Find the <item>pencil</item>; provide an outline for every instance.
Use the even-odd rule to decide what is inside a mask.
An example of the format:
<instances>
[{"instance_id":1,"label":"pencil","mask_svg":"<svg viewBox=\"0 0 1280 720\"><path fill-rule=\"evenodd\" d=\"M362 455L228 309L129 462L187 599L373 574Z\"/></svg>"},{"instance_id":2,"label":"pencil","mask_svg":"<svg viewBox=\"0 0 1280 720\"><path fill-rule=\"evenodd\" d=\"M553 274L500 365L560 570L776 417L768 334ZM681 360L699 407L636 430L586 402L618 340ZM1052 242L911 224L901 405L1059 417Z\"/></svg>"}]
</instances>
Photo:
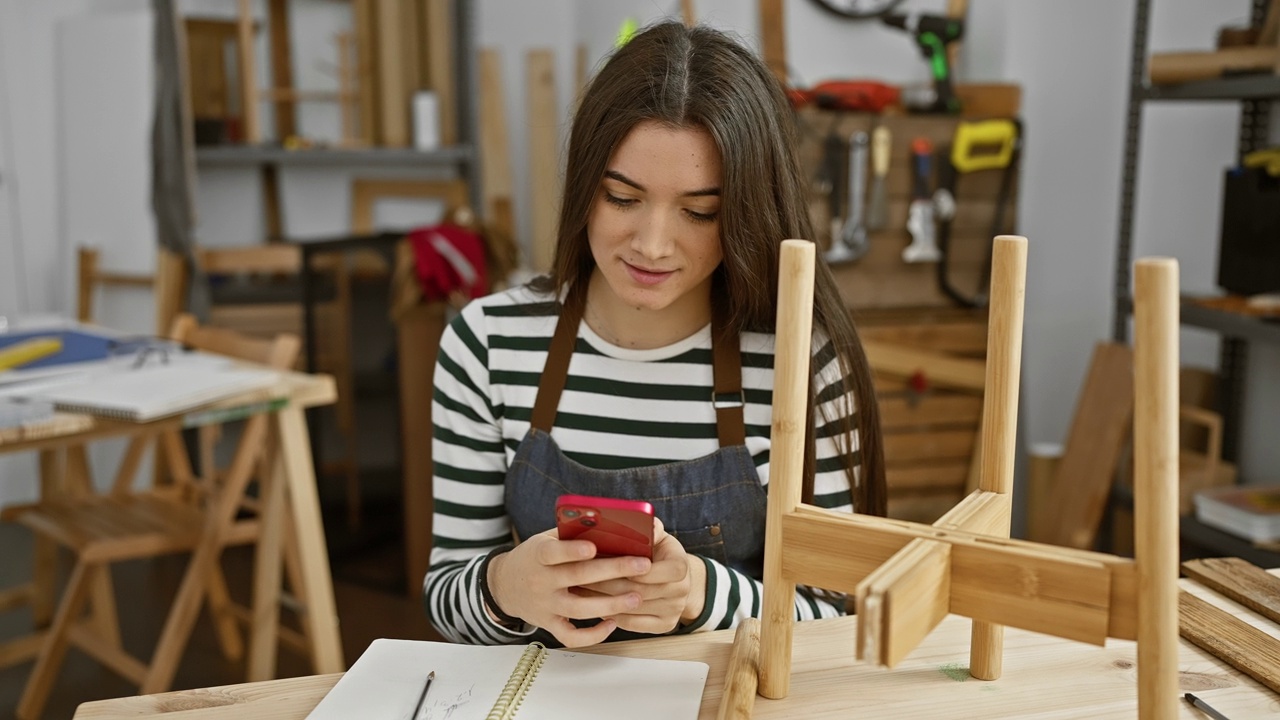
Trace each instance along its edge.
<instances>
[{"instance_id":1,"label":"pencil","mask_svg":"<svg viewBox=\"0 0 1280 720\"><path fill-rule=\"evenodd\" d=\"M1195 707L1200 710L1206 715L1214 720L1230 720L1204 701L1191 693L1184 693L1184 698Z\"/></svg>"},{"instance_id":2,"label":"pencil","mask_svg":"<svg viewBox=\"0 0 1280 720\"><path fill-rule=\"evenodd\" d=\"M411 720L417 720L421 711L431 685L434 679L435 672L431 671L427 676L426 680L414 710L411 716Z\"/></svg>"}]
</instances>

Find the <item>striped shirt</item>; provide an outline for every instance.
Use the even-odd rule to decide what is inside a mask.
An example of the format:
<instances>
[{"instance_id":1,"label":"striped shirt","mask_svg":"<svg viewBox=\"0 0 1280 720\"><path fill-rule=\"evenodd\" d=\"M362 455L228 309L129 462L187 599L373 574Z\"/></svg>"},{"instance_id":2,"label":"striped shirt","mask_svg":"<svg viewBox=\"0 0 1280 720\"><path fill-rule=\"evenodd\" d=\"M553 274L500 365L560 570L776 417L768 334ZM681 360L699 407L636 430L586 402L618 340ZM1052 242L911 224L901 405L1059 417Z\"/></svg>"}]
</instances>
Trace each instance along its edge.
<instances>
[{"instance_id":1,"label":"striped shirt","mask_svg":"<svg viewBox=\"0 0 1280 720\"><path fill-rule=\"evenodd\" d=\"M431 622L442 635L457 643L498 644L525 641L534 628L512 631L494 622L485 610L476 573L485 553L511 540L511 525L504 506L504 479L517 448L528 430L540 376L558 317L554 299L523 286L473 301L451 322L442 337L436 370L433 407L434 540L423 593ZM551 435L568 458L594 469L624 469L699 458L718 450L715 412L710 400L713 385L710 325L683 340L662 348L638 350L618 347L605 342L583 322ZM841 413L853 413L853 397L843 394L837 359L832 344L815 335L813 367L818 368L817 463L813 503L819 506L851 511L851 494L835 438ZM746 444L765 489L768 485L774 335L745 332L741 337ZM747 617L759 616L762 583L755 578L703 557L708 576L703 616L675 631L681 633L728 628ZM797 591L795 609L797 620L842 615L844 598L801 587ZM856 432L849 450L857 461Z\"/></svg>"}]
</instances>

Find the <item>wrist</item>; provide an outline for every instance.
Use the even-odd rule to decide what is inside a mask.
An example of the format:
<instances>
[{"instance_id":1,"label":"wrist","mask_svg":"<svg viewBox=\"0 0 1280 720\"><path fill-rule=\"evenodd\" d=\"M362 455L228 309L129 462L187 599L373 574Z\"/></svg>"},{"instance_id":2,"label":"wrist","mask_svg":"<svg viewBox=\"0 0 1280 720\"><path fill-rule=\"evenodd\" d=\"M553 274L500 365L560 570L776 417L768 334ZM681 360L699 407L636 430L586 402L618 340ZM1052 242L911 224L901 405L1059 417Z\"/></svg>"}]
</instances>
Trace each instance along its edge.
<instances>
[{"instance_id":1,"label":"wrist","mask_svg":"<svg viewBox=\"0 0 1280 720\"><path fill-rule=\"evenodd\" d=\"M686 560L688 567L690 586L685 601L685 605L680 617L680 623L685 624L692 622L701 616L705 607L706 583L706 567L702 559L696 555L687 555Z\"/></svg>"},{"instance_id":2,"label":"wrist","mask_svg":"<svg viewBox=\"0 0 1280 720\"><path fill-rule=\"evenodd\" d=\"M517 628L523 625L522 619L509 611L509 606L498 600L498 594L502 592L502 587L500 571L507 558L507 554L512 548L508 545L491 550L479 567L479 581L482 599L485 611L494 622L508 628Z\"/></svg>"}]
</instances>

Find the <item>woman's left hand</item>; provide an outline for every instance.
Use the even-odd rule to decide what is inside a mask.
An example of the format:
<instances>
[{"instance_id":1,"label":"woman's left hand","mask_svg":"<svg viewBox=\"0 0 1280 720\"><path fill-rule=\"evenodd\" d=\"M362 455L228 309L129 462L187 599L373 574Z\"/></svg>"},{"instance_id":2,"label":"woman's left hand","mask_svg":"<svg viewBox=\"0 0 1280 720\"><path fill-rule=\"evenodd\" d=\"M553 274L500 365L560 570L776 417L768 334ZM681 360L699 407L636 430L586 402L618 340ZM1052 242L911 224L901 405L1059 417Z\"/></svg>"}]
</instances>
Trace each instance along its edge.
<instances>
[{"instance_id":1,"label":"woman's left hand","mask_svg":"<svg viewBox=\"0 0 1280 720\"><path fill-rule=\"evenodd\" d=\"M704 607L706 582L705 565L699 557L688 554L676 538L666 533L661 521L655 517L654 548L651 567L647 573L629 578L613 580L579 587L577 591L614 595L638 592L642 598L640 606L630 613L611 616L619 628L635 632L658 634L670 632L682 621L692 621L700 615Z\"/></svg>"}]
</instances>

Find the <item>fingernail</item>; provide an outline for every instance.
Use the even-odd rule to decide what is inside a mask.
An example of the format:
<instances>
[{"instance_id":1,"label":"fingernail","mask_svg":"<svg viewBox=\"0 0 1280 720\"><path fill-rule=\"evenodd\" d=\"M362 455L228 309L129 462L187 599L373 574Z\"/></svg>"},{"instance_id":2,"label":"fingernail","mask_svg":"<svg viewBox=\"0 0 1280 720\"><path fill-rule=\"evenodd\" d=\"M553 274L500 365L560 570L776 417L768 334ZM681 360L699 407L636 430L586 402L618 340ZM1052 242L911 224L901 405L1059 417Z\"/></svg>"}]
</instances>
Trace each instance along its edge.
<instances>
[{"instance_id":1,"label":"fingernail","mask_svg":"<svg viewBox=\"0 0 1280 720\"><path fill-rule=\"evenodd\" d=\"M579 556L583 558L587 558L591 556L592 552L592 548L589 546L584 544L579 547L578 552Z\"/></svg>"},{"instance_id":2,"label":"fingernail","mask_svg":"<svg viewBox=\"0 0 1280 720\"><path fill-rule=\"evenodd\" d=\"M627 605L629 609L634 609L640 606L641 600L640 596L637 594L630 594L627 599Z\"/></svg>"},{"instance_id":3,"label":"fingernail","mask_svg":"<svg viewBox=\"0 0 1280 720\"><path fill-rule=\"evenodd\" d=\"M643 558L636 558L631 563L633 571L637 573L642 573L648 571L650 567L650 560Z\"/></svg>"}]
</instances>

